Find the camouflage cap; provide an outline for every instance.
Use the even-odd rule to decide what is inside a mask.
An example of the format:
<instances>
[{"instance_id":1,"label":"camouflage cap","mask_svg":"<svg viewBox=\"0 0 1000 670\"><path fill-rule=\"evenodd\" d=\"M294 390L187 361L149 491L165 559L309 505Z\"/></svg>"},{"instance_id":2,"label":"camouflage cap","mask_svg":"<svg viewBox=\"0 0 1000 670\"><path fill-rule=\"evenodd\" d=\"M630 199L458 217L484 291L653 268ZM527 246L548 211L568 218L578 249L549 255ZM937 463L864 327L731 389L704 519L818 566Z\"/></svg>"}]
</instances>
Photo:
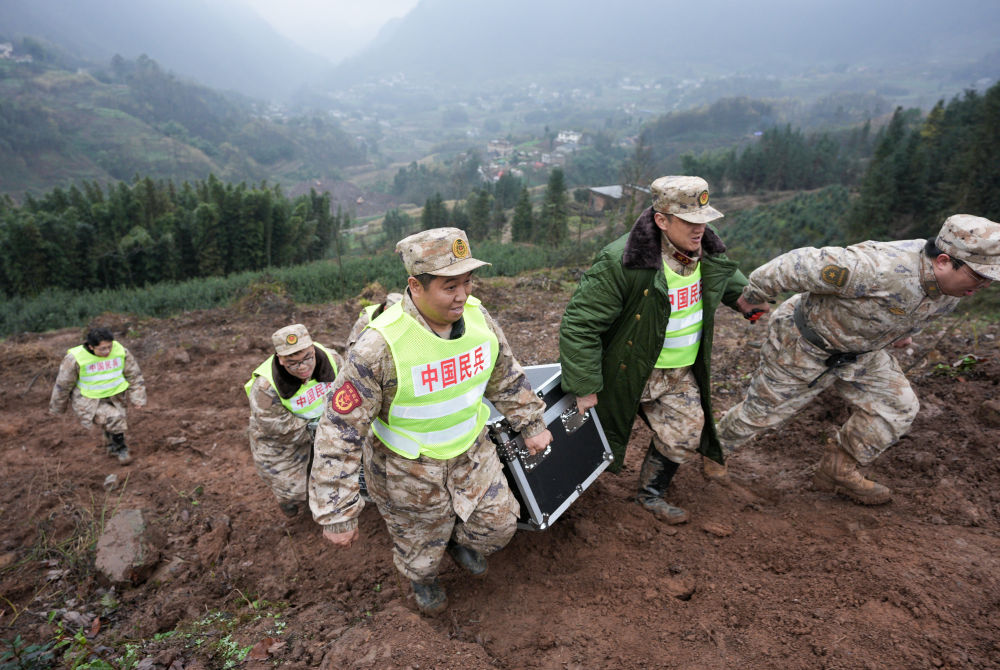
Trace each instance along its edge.
<instances>
[{"instance_id":1,"label":"camouflage cap","mask_svg":"<svg viewBox=\"0 0 1000 670\"><path fill-rule=\"evenodd\" d=\"M472 258L466 233L459 228L436 228L410 235L397 243L396 250L400 255L406 271L412 276L426 273L438 276L458 276L482 266L492 264Z\"/></svg>"},{"instance_id":2,"label":"camouflage cap","mask_svg":"<svg viewBox=\"0 0 1000 670\"><path fill-rule=\"evenodd\" d=\"M661 213L674 215L690 223L702 224L724 217L722 213L709 205L709 191L707 182L703 178L692 176L664 176L653 181L650 187L653 198L653 209Z\"/></svg>"},{"instance_id":3,"label":"camouflage cap","mask_svg":"<svg viewBox=\"0 0 1000 670\"><path fill-rule=\"evenodd\" d=\"M956 259L963 261L973 270L984 277L1000 282L1000 224L985 218L966 214L955 214L946 219L936 239L936 246L943 252Z\"/></svg>"},{"instance_id":4,"label":"camouflage cap","mask_svg":"<svg viewBox=\"0 0 1000 670\"><path fill-rule=\"evenodd\" d=\"M272 336L272 344L274 345L275 351L279 356L284 356L289 355L307 348L314 344L305 326L301 324L294 324L282 328L274 332Z\"/></svg>"}]
</instances>

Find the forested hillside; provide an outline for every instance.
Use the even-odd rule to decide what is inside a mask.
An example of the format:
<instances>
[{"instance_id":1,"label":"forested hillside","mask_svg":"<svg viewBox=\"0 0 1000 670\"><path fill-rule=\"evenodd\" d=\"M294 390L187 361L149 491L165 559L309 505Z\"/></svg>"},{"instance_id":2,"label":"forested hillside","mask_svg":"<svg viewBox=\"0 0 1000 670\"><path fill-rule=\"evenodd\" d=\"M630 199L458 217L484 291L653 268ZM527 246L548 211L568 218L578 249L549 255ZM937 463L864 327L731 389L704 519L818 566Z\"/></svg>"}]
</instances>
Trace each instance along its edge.
<instances>
[{"instance_id":1,"label":"forested hillside","mask_svg":"<svg viewBox=\"0 0 1000 670\"><path fill-rule=\"evenodd\" d=\"M741 3L728 0L704 0L694 8L670 2L650 3L634 0L621 0L613 5L585 5L569 0L513 0L503 3L478 3L461 0L424 0L362 54L337 66L332 82L335 86L402 74L406 79L442 88L446 83L487 88L514 82L570 80L575 87L609 74L658 72L662 78L688 79L686 89L693 94L698 87L692 80L710 72L781 75L841 63L963 59L972 53L994 47L998 13L995 4L978 0L954 0L947 11L962 20L942 20L940 5L932 0L911 0L903 13L896 3L858 0L824 3L778 0L766 3Z\"/></svg>"},{"instance_id":2,"label":"forested hillside","mask_svg":"<svg viewBox=\"0 0 1000 670\"><path fill-rule=\"evenodd\" d=\"M939 104L924 117L918 110L897 110L889 123L873 134L867 124L835 133L805 133L788 127L767 129L754 143L724 153L685 157L686 169L704 175L723 192L759 194L778 189L799 194L779 204L728 212L721 226L735 258L748 271L772 257L796 246L852 243L865 239L911 238L932 235L947 215L961 211L1000 220L1000 84L980 95L974 92ZM47 288L69 290L122 288L285 266L339 255L340 233L350 223L347 214L331 214L329 196L314 192L291 200L276 185L234 185L212 176L192 184L142 178L106 187L91 181L16 204L8 198L0 210L0 289L8 297L33 295ZM381 234L353 247L361 252L415 228L454 225L467 229L474 240L501 241L508 226L514 241L540 245L545 251L579 244L584 228L591 243L624 229L638 210L588 214L583 202L571 203L563 170L553 169L540 200L530 195L523 181L509 176L487 187L468 174L463 197L446 206L439 192L426 199L419 222L395 209L386 214ZM398 172L392 189L412 194L441 183L444 175L414 164ZM209 123L198 131L205 137L225 129Z\"/></svg>"},{"instance_id":3,"label":"forested hillside","mask_svg":"<svg viewBox=\"0 0 1000 670\"><path fill-rule=\"evenodd\" d=\"M148 177L131 184L121 182L106 189L95 183L83 183L82 188L56 189L40 199L29 198L21 208L8 204L0 210L0 286L6 295L31 295L48 288L78 290L129 287L301 263L326 257L332 251L341 226L349 221L347 215L331 214L329 196L312 193L291 200L283 195L280 187L225 184L211 175L208 180L176 186L171 182L155 182Z\"/></svg>"},{"instance_id":4,"label":"forested hillside","mask_svg":"<svg viewBox=\"0 0 1000 670\"><path fill-rule=\"evenodd\" d=\"M364 152L330 119L318 116L271 119L249 101L178 79L145 56L132 61L116 56L106 68L96 68L93 75L83 70L69 71L67 59L32 40L25 40L16 45L17 52L32 52L32 62L0 61L0 191L18 197L85 180L130 180L137 175L158 179L197 180L216 174L225 181L258 180L293 182L319 175L331 175L343 167L364 162Z\"/></svg>"},{"instance_id":5,"label":"forested hillside","mask_svg":"<svg viewBox=\"0 0 1000 670\"><path fill-rule=\"evenodd\" d=\"M938 104L922 119L913 111L897 110L875 150L874 157L861 185L859 202L852 212L849 227L849 237L900 238L927 236L934 233L944 217L957 212L969 213L1000 221L1000 83L981 94L970 90L962 97Z\"/></svg>"},{"instance_id":6,"label":"forested hillside","mask_svg":"<svg viewBox=\"0 0 1000 670\"><path fill-rule=\"evenodd\" d=\"M180 76L221 90L235 91L264 100L286 99L331 66L326 60L305 50L280 34L240 0L129 0L2 0L0 7L0 42L31 36L55 44L90 62L108 62L116 53L132 61L144 53Z\"/></svg>"},{"instance_id":7,"label":"forested hillside","mask_svg":"<svg viewBox=\"0 0 1000 670\"><path fill-rule=\"evenodd\" d=\"M755 147L728 153L729 160L688 158L687 166L730 186L754 189L739 177L747 164L757 165L755 175L784 174L783 188L807 188L824 184L836 184L814 192L804 192L778 205L728 213L721 226L733 256L748 270L783 252L799 246L845 245L869 239L878 240L924 238L935 235L945 217L955 213L968 213L1000 221L1000 84L981 94L971 91L948 102L942 101L923 117L918 110L896 110L889 124L875 135L873 155L861 179L857 197L838 180L818 180L826 161L817 162L817 149L833 144L807 141L796 133L774 129ZM756 187L763 189L776 182L757 182ZM777 151L775 146L782 146L790 151Z\"/></svg>"}]
</instances>

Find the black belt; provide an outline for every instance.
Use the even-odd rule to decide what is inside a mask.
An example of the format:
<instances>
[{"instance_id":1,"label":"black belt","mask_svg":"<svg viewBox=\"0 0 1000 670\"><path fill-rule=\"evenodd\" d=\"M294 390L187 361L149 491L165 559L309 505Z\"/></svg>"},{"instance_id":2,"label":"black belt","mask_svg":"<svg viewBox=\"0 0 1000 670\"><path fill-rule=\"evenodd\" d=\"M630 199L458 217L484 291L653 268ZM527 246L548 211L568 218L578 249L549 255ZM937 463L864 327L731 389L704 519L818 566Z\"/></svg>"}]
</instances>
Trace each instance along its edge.
<instances>
[{"instance_id":1,"label":"black belt","mask_svg":"<svg viewBox=\"0 0 1000 670\"><path fill-rule=\"evenodd\" d=\"M821 373L808 384L808 388L812 388L821 378L832 370L856 362L859 356L870 352L842 352L830 350L823 339L808 325L804 313L803 303L801 299L794 308L793 320L803 339L815 346L829 356L823 361L827 369Z\"/></svg>"}]
</instances>

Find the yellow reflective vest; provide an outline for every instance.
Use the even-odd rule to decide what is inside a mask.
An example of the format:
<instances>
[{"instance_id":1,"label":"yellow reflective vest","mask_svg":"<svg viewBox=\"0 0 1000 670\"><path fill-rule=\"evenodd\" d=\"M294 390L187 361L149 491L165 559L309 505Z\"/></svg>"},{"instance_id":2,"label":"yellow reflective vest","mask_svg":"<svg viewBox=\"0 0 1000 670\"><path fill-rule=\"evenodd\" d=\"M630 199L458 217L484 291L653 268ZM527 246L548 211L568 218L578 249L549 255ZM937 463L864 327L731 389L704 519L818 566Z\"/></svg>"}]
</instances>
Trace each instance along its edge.
<instances>
[{"instance_id":1,"label":"yellow reflective vest","mask_svg":"<svg viewBox=\"0 0 1000 670\"><path fill-rule=\"evenodd\" d=\"M664 260L663 266L668 288L670 311L661 350L655 364L655 368L678 368L692 365L696 360L702 336L703 308L701 274L701 262L690 276L682 276L670 269Z\"/></svg>"},{"instance_id":2,"label":"yellow reflective vest","mask_svg":"<svg viewBox=\"0 0 1000 670\"><path fill-rule=\"evenodd\" d=\"M107 357L99 357L89 351L82 345L69 349L68 353L73 355L79 367L79 371L76 386L84 397L97 399L110 397L123 392L130 386L124 375L124 369L126 352L124 347L117 341L113 341L111 351Z\"/></svg>"},{"instance_id":3,"label":"yellow reflective vest","mask_svg":"<svg viewBox=\"0 0 1000 670\"><path fill-rule=\"evenodd\" d=\"M391 305L369 325L381 333L389 346L395 365L398 380L395 397L389 410L389 422L376 418L372 425L373 432L390 450L406 458L415 459L421 456L444 460L460 455L472 446L480 434L490 413L482 400L498 356L499 340L487 324L478 299L469 296L464 314L465 333L457 339L444 339L431 332L402 310L402 302Z\"/></svg>"}]
</instances>

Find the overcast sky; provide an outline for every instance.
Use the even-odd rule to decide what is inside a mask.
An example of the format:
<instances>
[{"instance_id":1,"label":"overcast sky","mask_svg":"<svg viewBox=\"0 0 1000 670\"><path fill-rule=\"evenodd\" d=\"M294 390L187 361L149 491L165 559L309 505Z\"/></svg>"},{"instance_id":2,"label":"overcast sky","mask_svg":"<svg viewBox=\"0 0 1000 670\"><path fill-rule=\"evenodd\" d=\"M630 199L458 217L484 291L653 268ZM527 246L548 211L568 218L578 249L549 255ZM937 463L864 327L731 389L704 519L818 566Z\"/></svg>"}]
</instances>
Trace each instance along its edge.
<instances>
[{"instance_id":1,"label":"overcast sky","mask_svg":"<svg viewBox=\"0 0 1000 670\"><path fill-rule=\"evenodd\" d=\"M277 31L313 52L326 57L334 63L352 54L375 37L381 27L390 19L402 17L417 4L417 0L243 0L274 27Z\"/></svg>"}]
</instances>

